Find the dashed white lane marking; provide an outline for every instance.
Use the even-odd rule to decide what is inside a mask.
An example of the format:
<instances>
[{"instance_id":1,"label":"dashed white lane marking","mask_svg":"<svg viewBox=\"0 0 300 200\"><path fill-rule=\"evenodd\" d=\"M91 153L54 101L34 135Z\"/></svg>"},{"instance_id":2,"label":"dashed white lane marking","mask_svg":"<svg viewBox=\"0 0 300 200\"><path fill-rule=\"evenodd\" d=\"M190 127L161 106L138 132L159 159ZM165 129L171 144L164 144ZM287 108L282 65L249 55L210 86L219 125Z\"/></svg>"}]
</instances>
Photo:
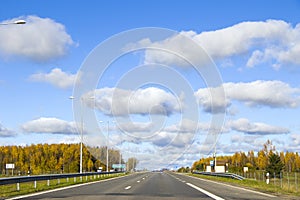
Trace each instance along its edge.
<instances>
[{"instance_id":1,"label":"dashed white lane marking","mask_svg":"<svg viewBox=\"0 0 300 200\"><path fill-rule=\"evenodd\" d=\"M140 180L138 180L137 183L140 183Z\"/></svg>"},{"instance_id":2,"label":"dashed white lane marking","mask_svg":"<svg viewBox=\"0 0 300 200\"><path fill-rule=\"evenodd\" d=\"M141 178L144 180L145 178L146 177Z\"/></svg>"},{"instance_id":3,"label":"dashed white lane marking","mask_svg":"<svg viewBox=\"0 0 300 200\"><path fill-rule=\"evenodd\" d=\"M186 184L195 189L203 193L212 198L216 200L224 200L224 199L209 192L205 190L194 185L190 183L186 183Z\"/></svg>"},{"instance_id":4,"label":"dashed white lane marking","mask_svg":"<svg viewBox=\"0 0 300 200\"><path fill-rule=\"evenodd\" d=\"M123 189L128 190L131 188L131 187L132 186L128 186Z\"/></svg>"}]
</instances>

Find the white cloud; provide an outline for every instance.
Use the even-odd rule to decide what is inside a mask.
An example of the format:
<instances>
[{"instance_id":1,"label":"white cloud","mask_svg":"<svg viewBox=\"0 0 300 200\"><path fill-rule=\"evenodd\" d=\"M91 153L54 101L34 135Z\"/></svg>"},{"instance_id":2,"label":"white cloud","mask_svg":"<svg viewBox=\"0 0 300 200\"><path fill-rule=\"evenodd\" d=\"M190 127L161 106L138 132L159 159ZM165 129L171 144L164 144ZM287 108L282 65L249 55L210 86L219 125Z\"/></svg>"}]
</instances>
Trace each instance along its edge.
<instances>
[{"instance_id":1,"label":"white cloud","mask_svg":"<svg viewBox=\"0 0 300 200\"><path fill-rule=\"evenodd\" d=\"M191 32L182 32L161 42L155 42L150 46L156 49L154 50L146 50L145 55L145 63L162 63L168 65L172 65L174 64L180 66L186 66L190 65L189 61L190 62L200 61L204 63L208 61L204 51L200 51L200 47L196 45L191 45L191 41L189 41L189 38L192 38L195 34ZM199 62L194 64L200 64Z\"/></svg>"},{"instance_id":2,"label":"white cloud","mask_svg":"<svg viewBox=\"0 0 300 200\"><path fill-rule=\"evenodd\" d=\"M167 143L173 138L169 138L168 134L161 134L154 142L158 145L149 145L149 143L134 144L130 143L128 148L123 149L123 153L124 157L131 157L133 156L138 158L139 162L138 167L142 169L142 168L153 169L158 169L164 167L170 167L170 165L178 165L182 166L183 165L187 166L192 164L195 161L194 154L192 159L190 154L184 154L188 147L181 144L179 138L175 140L172 144ZM187 160L182 161L186 158ZM187 137L185 137L185 138L190 139ZM163 139L166 138L166 140Z\"/></svg>"},{"instance_id":3,"label":"white cloud","mask_svg":"<svg viewBox=\"0 0 300 200\"><path fill-rule=\"evenodd\" d=\"M80 143L80 137L75 135L62 135L64 136L57 137L53 137L49 139L48 139L45 141L44 142L48 144L69 144Z\"/></svg>"},{"instance_id":4,"label":"white cloud","mask_svg":"<svg viewBox=\"0 0 300 200\"><path fill-rule=\"evenodd\" d=\"M31 133L42 133L61 134L69 135L72 134L76 134L78 133L75 122L68 122L60 119L54 118L48 118L43 117L24 123L21 127L21 128L24 132Z\"/></svg>"},{"instance_id":5,"label":"white cloud","mask_svg":"<svg viewBox=\"0 0 300 200\"><path fill-rule=\"evenodd\" d=\"M293 146L295 146L299 147L300 145L300 134L291 134L290 137L291 137Z\"/></svg>"},{"instance_id":6,"label":"white cloud","mask_svg":"<svg viewBox=\"0 0 300 200\"><path fill-rule=\"evenodd\" d=\"M25 25L9 25L1 27L0 36L0 54L7 57L18 56L24 57L32 60L41 62L51 60L63 56L67 53L68 47L74 44L70 35L66 31L64 25L60 24L49 18L41 18L37 16L26 16L7 20L10 21L15 21L19 19L23 19L27 21ZM8 22L5 21L1 23Z\"/></svg>"},{"instance_id":7,"label":"white cloud","mask_svg":"<svg viewBox=\"0 0 300 200\"><path fill-rule=\"evenodd\" d=\"M220 113L225 112L226 108L231 104L229 100L230 99L225 98L224 100L223 92L221 91L225 91L225 96L227 91L222 88L223 86L220 87L214 88L201 88L197 91L194 94L198 101L199 105L203 107L203 109L205 112L216 113Z\"/></svg>"},{"instance_id":8,"label":"white cloud","mask_svg":"<svg viewBox=\"0 0 300 200\"><path fill-rule=\"evenodd\" d=\"M118 126L119 129L125 132L133 133L138 132L148 132L152 130L153 126L153 124L148 122L149 123L135 122L130 122L132 121L125 123L119 123Z\"/></svg>"},{"instance_id":9,"label":"white cloud","mask_svg":"<svg viewBox=\"0 0 300 200\"><path fill-rule=\"evenodd\" d=\"M241 119L229 121L227 124L229 125L231 129L236 131L241 132L248 134L259 135L267 135L282 134L286 134L290 132L287 128L283 128L283 127L269 125L264 123L256 122L250 122L248 119L242 118Z\"/></svg>"},{"instance_id":10,"label":"white cloud","mask_svg":"<svg viewBox=\"0 0 300 200\"><path fill-rule=\"evenodd\" d=\"M164 131L171 132L176 132L181 133L192 132L192 133L197 131L198 129L198 125L195 121L188 119L182 119L182 121L178 124L171 125L165 128Z\"/></svg>"},{"instance_id":11,"label":"white cloud","mask_svg":"<svg viewBox=\"0 0 300 200\"><path fill-rule=\"evenodd\" d=\"M267 44L274 42L285 42L288 38L287 34L293 28L289 24L283 21L279 20L268 20L264 22L263 21L251 22L242 22L233 26L218 30L214 31L207 32L203 32L199 34L195 34L193 38L201 44L213 58L220 58L227 57L240 54L247 52L250 48L257 47L262 45L262 43Z\"/></svg>"},{"instance_id":12,"label":"white cloud","mask_svg":"<svg viewBox=\"0 0 300 200\"><path fill-rule=\"evenodd\" d=\"M254 106L266 106L274 108L297 108L300 104L300 89L291 87L289 84L279 81L265 81L260 80L246 83L242 82L236 83L229 82L222 85L224 89L226 98L224 99L220 98L216 98L212 100L210 93L215 91L215 96L218 94L217 91L220 88L202 88L195 92L195 95L198 100L199 104L203 107L204 111L211 112L213 108L217 112L222 112L232 104L232 101L239 101L245 103L245 105L253 107Z\"/></svg>"},{"instance_id":13,"label":"white cloud","mask_svg":"<svg viewBox=\"0 0 300 200\"><path fill-rule=\"evenodd\" d=\"M279 81L265 81L259 80L254 82L244 83L227 83L223 84L223 85L227 98L243 102L249 106L263 106L261 105L272 107L281 107L294 108L299 106L300 100L300 88L292 88L289 84Z\"/></svg>"},{"instance_id":14,"label":"white cloud","mask_svg":"<svg viewBox=\"0 0 300 200\"><path fill-rule=\"evenodd\" d=\"M300 52L300 24L298 24L294 27L290 24L281 20L268 20L264 21L242 22L229 27L213 31L209 31L200 33L199 34L193 31L183 31L178 34L158 42L152 42L146 39L142 40L139 45L143 45L146 41L147 46L151 46L156 48L171 49L175 52L179 52L179 54L186 55L186 60L192 60L202 55L202 53L189 46L186 41L186 37L193 39L197 44L204 48L213 59L222 59L237 55L252 53L247 63L247 67L252 67L263 62L270 61L274 62L275 66L279 67L283 63L300 64L300 57L298 56ZM160 51L147 50L145 54L145 62L150 63L154 62L172 65L186 66L188 63L184 61L177 56L172 54Z\"/></svg>"},{"instance_id":15,"label":"white cloud","mask_svg":"<svg viewBox=\"0 0 300 200\"><path fill-rule=\"evenodd\" d=\"M0 126L0 137L12 137L16 136L16 133L14 131L10 130L2 125L1 123Z\"/></svg>"},{"instance_id":16,"label":"white cloud","mask_svg":"<svg viewBox=\"0 0 300 200\"><path fill-rule=\"evenodd\" d=\"M266 60L266 54L262 52L259 50L255 50L252 54L250 58L248 60L246 65L249 67L253 67Z\"/></svg>"},{"instance_id":17,"label":"white cloud","mask_svg":"<svg viewBox=\"0 0 300 200\"><path fill-rule=\"evenodd\" d=\"M57 87L65 89L73 86L76 80L76 78L80 79L80 76L77 76L77 74L72 74L64 72L59 68L53 68L50 73L37 73L30 76L29 79L32 81L40 82L44 82L49 83Z\"/></svg>"},{"instance_id":18,"label":"white cloud","mask_svg":"<svg viewBox=\"0 0 300 200\"><path fill-rule=\"evenodd\" d=\"M194 135L194 133L177 133L171 132L161 131L159 132L158 132L151 138L149 140L152 144L159 148L163 148L173 147L180 148L181 150L181 152L187 147L193 143Z\"/></svg>"},{"instance_id":19,"label":"white cloud","mask_svg":"<svg viewBox=\"0 0 300 200\"><path fill-rule=\"evenodd\" d=\"M170 115L176 112L181 112L181 100L176 98L175 96L161 89L151 87L144 89L138 89L134 91L116 88L104 88L98 89L89 93L85 95L86 97L95 96L95 99L83 98L89 107L94 107L105 114L110 115L120 116L124 116L130 114L148 115L152 114L161 115Z\"/></svg>"}]
</instances>

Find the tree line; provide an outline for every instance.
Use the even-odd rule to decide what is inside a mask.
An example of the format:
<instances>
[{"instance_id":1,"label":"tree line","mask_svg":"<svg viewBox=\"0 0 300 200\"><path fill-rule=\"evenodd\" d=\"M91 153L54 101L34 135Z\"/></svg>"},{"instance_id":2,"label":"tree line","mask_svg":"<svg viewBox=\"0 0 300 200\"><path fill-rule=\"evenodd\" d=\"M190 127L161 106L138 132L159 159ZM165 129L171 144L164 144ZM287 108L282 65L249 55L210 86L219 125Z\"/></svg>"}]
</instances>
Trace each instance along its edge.
<instances>
[{"instance_id":1,"label":"tree line","mask_svg":"<svg viewBox=\"0 0 300 200\"><path fill-rule=\"evenodd\" d=\"M0 146L0 174L4 174L7 173L6 164L14 164L15 166L14 172L21 175L34 174L66 173L75 173L79 172L80 162L80 144L34 144L26 146ZM97 171L101 166L104 172L106 169L106 155L107 147L88 147L84 145L83 148L83 172ZM114 149L108 149L109 153L109 171L114 163L124 163L124 161L121 157L121 151Z\"/></svg>"},{"instance_id":2,"label":"tree line","mask_svg":"<svg viewBox=\"0 0 300 200\"><path fill-rule=\"evenodd\" d=\"M262 170L270 172L274 172L274 167L277 174L278 170L283 170L287 172L300 172L300 157L298 152L280 152L276 151L275 147L269 139L263 146L263 148L256 153L252 150L247 152L248 153L242 152L237 152L232 155L226 156L217 156L217 161L222 161L228 163L228 168L230 172L243 172L243 167L247 167L251 171L258 170ZM206 157L208 158L203 158L193 163L192 170L201 170L199 171L205 170L205 166L209 165L210 161L213 160L213 157Z\"/></svg>"}]
</instances>

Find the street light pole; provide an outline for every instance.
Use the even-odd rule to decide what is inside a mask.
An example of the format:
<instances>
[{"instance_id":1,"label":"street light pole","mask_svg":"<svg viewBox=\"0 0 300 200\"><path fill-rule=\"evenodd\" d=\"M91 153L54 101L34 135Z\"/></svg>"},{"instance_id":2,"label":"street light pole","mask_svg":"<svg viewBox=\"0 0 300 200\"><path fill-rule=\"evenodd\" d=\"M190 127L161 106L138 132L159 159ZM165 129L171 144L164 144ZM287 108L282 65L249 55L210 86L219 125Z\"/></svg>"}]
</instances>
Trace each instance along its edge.
<instances>
[{"instance_id":1,"label":"street light pole","mask_svg":"<svg viewBox=\"0 0 300 200\"><path fill-rule=\"evenodd\" d=\"M17 20L13 22L4 23L0 23L0 25L5 25L18 24L26 24L26 21L24 20Z\"/></svg>"},{"instance_id":2,"label":"street light pole","mask_svg":"<svg viewBox=\"0 0 300 200\"><path fill-rule=\"evenodd\" d=\"M106 167L107 165L106 170L108 173L109 161L109 119L107 122L107 144L106 159ZM115 123L115 121L112 121L112 123Z\"/></svg>"},{"instance_id":3,"label":"street light pole","mask_svg":"<svg viewBox=\"0 0 300 200\"><path fill-rule=\"evenodd\" d=\"M120 166L119 170L122 171L122 156L121 151L121 147L120 145L119 152L119 168ZM121 146L122 144L122 131L120 136L121 140Z\"/></svg>"},{"instance_id":4,"label":"street light pole","mask_svg":"<svg viewBox=\"0 0 300 200\"><path fill-rule=\"evenodd\" d=\"M80 128L80 167L79 172L82 173L83 165L83 131L84 129L83 125L84 127L83 120L83 97L81 97L80 100L80 125L81 123ZM70 96L69 99L74 100L75 98L74 96ZM90 99L94 99L96 97L90 97Z\"/></svg>"},{"instance_id":5,"label":"street light pole","mask_svg":"<svg viewBox=\"0 0 300 200\"><path fill-rule=\"evenodd\" d=\"M81 126L80 133L81 131L80 135L81 133L80 140L80 173L82 173L83 163L83 115L82 111L83 113L82 108L82 98L81 101Z\"/></svg>"},{"instance_id":6,"label":"street light pole","mask_svg":"<svg viewBox=\"0 0 300 200\"><path fill-rule=\"evenodd\" d=\"M106 154L106 172L108 172L109 160L109 156L108 158L109 154L108 152L109 140L109 121L107 121L107 147L106 151L107 149Z\"/></svg>"},{"instance_id":7,"label":"street light pole","mask_svg":"<svg viewBox=\"0 0 300 200\"><path fill-rule=\"evenodd\" d=\"M119 171L122 171L122 166L121 162L122 158L121 151L119 153Z\"/></svg>"},{"instance_id":8,"label":"street light pole","mask_svg":"<svg viewBox=\"0 0 300 200\"><path fill-rule=\"evenodd\" d=\"M83 111L82 106L82 99L80 99L80 166L79 173L82 173L82 168L83 154L82 156L83 152L83 116L82 109ZM70 96L69 99L74 100L75 98L74 96Z\"/></svg>"},{"instance_id":9,"label":"street light pole","mask_svg":"<svg viewBox=\"0 0 300 200\"><path fill-rule=\"evenodd\" d=\"M216 172L217 161L216 148L217 142L215 142L214 149L213 157L214 159L214 172ZM216 140L215 139L215 141L216 141Z\"/></svg>"}]
</instances>

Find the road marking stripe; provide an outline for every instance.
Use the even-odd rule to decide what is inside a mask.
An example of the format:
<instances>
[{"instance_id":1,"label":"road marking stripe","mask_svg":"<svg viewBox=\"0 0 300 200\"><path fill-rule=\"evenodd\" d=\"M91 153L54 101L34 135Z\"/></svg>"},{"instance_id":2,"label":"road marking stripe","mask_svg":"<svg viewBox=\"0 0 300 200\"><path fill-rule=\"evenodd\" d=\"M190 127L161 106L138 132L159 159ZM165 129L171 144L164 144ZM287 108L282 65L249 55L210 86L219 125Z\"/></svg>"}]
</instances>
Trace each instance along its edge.
<instances>
[{"instance_id":1,"label":"road marking stripe","mask_svg":"<svg viewBox=\"0 0 300 200\"><path fill-rule=\"evenodd\" d=\"M140 183L140 180L136 181L139 183Z\"/></svg>"},{"instance_id":2,"label":"road marking stripe","mask_svg":"<svg viewBox=\"0 0 300 200\"><path fill-rule=\"evenodd\" d=\"M125 187L127 188L123 188L126 190L130 189L132 187L130 186Z\"/></svg>"},{"instance_id":3,"label":"road marking stripe","mask_svg":"<svg viewBox=\"0 0 300 200\"><path fill-rule=\"evenodd\" d=\"M212 198L216 200L224 200L224 199L209 192L205 190L194 185L190 183L186 183L186 184L195 189L203 193Z\"/></svg>"}]
</instances>

